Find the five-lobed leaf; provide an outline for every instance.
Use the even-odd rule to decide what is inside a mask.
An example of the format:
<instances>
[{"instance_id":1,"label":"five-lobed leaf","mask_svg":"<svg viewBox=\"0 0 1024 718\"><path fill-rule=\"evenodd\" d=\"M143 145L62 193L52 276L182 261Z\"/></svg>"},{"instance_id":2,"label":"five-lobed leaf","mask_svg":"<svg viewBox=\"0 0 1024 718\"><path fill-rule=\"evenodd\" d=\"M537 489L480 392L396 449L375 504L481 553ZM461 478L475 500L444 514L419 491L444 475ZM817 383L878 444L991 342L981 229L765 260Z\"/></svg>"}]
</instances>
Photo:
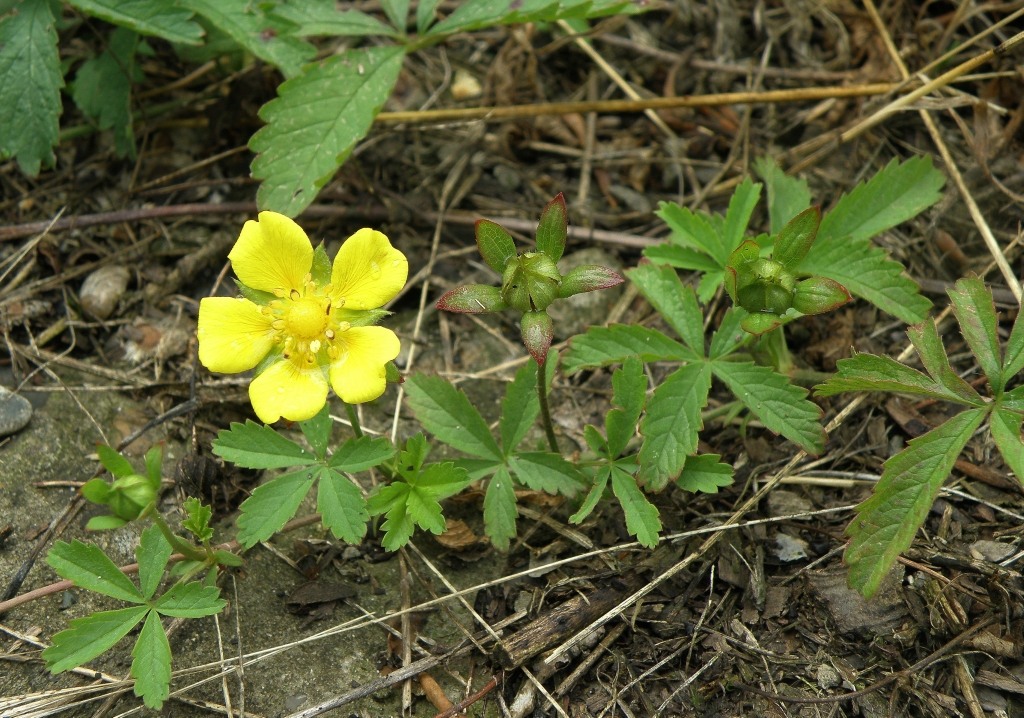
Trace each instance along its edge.
<instances>
[{"instance_id":1,"label":"five-lobed leaf","mask_svg":"<svg viewBox=\"0 0 1024 718\"><path fill-rule=\"evenodd\" d=\"M885 461L883 474L872 495L857 508L857 514L846 530L851 539L844 556L850 568L849 583L867 597L873 595L900 553L909 547L917 531L923 523L942 485L967 442L986 416L985 409L968 409L923 435L911 440L906 449Z\"/></svg>"},{"instance_id":2,"label":"five-lobed leaf","mask_svg":"<svg viewBox=\"0 0 1024 718\"><path fill-rule=\"evenodd\" d=\"M257 193L257 202L261 209L273 210L294 217L312 203L319 191L334 175L350 154L359 140L366 136L375 117L395 86L404 56L402 46L379 46L360 50L348 50L316 64L307 65L300 74L279 86L277 97L262 107L259 114L267 124L250 139L249 147L258 154L251 166L251 174L262 182Z\"/></svg>"}]
</instances>

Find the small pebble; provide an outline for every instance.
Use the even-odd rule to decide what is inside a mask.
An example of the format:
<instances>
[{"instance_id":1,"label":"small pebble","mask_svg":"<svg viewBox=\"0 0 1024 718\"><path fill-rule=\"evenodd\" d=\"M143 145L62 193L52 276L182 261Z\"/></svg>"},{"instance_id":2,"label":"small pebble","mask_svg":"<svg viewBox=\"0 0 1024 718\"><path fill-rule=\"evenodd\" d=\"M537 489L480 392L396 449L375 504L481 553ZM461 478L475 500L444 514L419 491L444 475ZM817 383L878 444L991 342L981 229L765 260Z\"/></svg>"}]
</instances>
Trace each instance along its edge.
<instances>
[{"instance_id":1,"label":"small pebble","mask_svg":"<svg viewBox=\"0 0 1024 718\"><path fill-rule=\"evenodd\" d=\"M104 265L87 276L82 285L79 294L82 309L94 319L105 320L111 316L116 308L118 303L126 291L130 276L130 272L128 268L121 265Z\"/></svg>"},{"instance_id":2,"label":"small pebble","mask_svg":"<svg viewBox=\"0 0 1024 718\"><path fill-rule=\"evenodd\" d=\"M21 430L29 421L33 412L32 406L27 399L10 391L6 387L0 386L0 437L13 434Z\"/></svg>"}]
</instances>

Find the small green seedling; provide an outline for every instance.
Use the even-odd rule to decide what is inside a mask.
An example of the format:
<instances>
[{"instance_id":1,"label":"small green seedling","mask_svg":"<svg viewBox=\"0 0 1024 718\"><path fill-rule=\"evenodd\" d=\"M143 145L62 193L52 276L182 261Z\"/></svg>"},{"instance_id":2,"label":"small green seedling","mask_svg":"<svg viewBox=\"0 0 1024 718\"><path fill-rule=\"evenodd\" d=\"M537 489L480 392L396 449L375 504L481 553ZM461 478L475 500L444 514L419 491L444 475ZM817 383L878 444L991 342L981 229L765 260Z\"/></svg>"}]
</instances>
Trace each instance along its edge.
<instances>
[{"instance_id":1,"label":"small green seedling","mask_svg":"<svg viewBox=\"0 0 1024 718\"><path fill-rule=\"evenodd\" d=\"M99 444L97 451L101 464L115 477L111 484L99 477L91 479L82 486L81 491L84 498L92 503L109 507L111 514L93 517L87 524L88 530L108 530L118 528L139 518L151 510L159 494L161 484L162 448L154 445L144 456L145 473L139 474L125 457L109 446Z\"/></svg>"},{"instance_id":2,"label":"small green seedling","mask_svg":"<svg viewBox=\"0 0 1024 718\"><path fill-rule=\"evenodd\" d=\"M884 356L861 354L839 361L837 375L815 388L818 397L851 391L880 391L912 395L956 404L965 409L930 431L908 442L908 446L885 462L883 473L871 496L857 508L857 515L846 530L851 539L844 556L850 568L850 584L866 596L873 595L901 552L907 550L964 447L987 420L990 437L1012 472L1024 482L1024 445L1021 440L1021 429L1024 418L1024 386L1008 387L1024 366L1024 323L1019 312L1003 352L1000 348L997 316L990 291L979 278L960 279L948 293L961 333L988 383L989 395L983 396L953 370L932 320L912 326L907 333L925 369L925 373Z\"/></svg>"}]
</instances>

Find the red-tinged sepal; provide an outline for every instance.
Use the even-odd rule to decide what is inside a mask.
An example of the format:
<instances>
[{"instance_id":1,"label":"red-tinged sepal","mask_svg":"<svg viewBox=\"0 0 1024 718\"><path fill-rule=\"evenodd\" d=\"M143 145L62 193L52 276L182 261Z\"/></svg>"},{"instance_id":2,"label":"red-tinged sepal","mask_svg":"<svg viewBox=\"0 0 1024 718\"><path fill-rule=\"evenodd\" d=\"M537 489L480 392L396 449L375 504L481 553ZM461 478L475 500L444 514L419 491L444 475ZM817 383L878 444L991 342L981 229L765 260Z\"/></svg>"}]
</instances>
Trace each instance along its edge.
<instances>
[{"instance_id":1,"label":"red-tinged sepal","mask_svg":"<svg viewBox=\"0 0 1024 718\"><path fill-rule=\"evenodd\" d=\"M497 312L507 309L508 305L502 297L501 289L493 286L477 284L458 286L444 294L437 302L436 307L440 310L452 312L473 314Z\"/></svg>"},{"instance_id":2,"label":"red-tinged sepal","mask_svg":"<svg viewBox=\"0 0 1024 718\"><path fill-rule=\"evenodd\" d=\"M516 252L514 240L506 230L498 224L490 220L482 219L475 223L475 234L478 247L481 256L491 269L499 274L503 274L509 261L516 257Z\"/></svg>"},{"instance_id":3,"label":"red-tinged sepal","mask_svg":"<svg viewBox=\"0 0 1024 718\"><path fill-rule=\"evenodd\" d=\"M848 290L841 284L827 277L816 276L800 281L796 286L792 302L792 307L803 314L817 314L831 311L851 301L852 297Z\"/></svg>"},{"instance_id":4,"label":"red-tinged sepal","mask_svg":"<svg viewBox=\"0 0 1024 718\"><path fill-rule=\"evenodd\" d=\"M581 265L571 270L562 278L558 293L559 298L564 298L581 293L605 289L619 285L624 281L623 277L609 268L601 265Z\"/></svg>"},{"instance_id":5,"label":"red-tinged sepal","mask_svg":"<svg viewBox=\"0 0 1024 718\"><path fill-rule=\"evenodd\" d=\"M522 337L525 346L538 365L543 365L552 342L553 336L553 324L551 319L545 311L525 312L521 321Z\"/></svg>"},{"instance_id":6,"label":"red-tinged sepal","mask_svg":"<svg viewBox=\"0 0 1024 718\"><path fill-rule=\"evenodd\" d=\"M556 262L563 256L567 235L567 209L563 194L559 193L554 199L550 201L543 211L537 228L536 241L538 251L543 253Z\"/></svg>"}]
</instances>

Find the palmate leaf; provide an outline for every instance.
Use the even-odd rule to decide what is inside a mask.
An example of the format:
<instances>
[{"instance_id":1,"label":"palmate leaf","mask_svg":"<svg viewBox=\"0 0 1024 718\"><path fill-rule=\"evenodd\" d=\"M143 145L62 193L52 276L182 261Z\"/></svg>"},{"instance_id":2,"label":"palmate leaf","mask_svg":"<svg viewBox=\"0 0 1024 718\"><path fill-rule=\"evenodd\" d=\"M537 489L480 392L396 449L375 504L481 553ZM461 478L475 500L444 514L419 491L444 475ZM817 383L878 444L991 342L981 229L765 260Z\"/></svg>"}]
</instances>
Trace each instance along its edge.
<instances>
[{"instance_id":1,"label":"palmate leaf","mask_svg":"<svg viewBox=\"0 0 1024 718\"><path fill-rule=\"evenodd\" d=\"M286 438L270 427L247 420L244 424L232 422L229 429L220 431L212 446L214 454L243 468L258 469L284 468L315 463L316 459L311 453L291 440Z\"/></svg>"},{"instance_id":2,"label":"palmate leaf","mask_svg":"<svg viewBox=\"0 0 1024 718\"><path fill-rule=\"evenodd\" d=\"M686 345L700 356L704 354L704 346L703 315L698 305L696 295L692 289L683 285L676 271L670 267L644 263L634 269L624 272L648 301L683 340Z\"/></svg>"},{"instance_id":3,"label":"palmate leaf","mask_svg":"<svg viewBox=\"0 0 1024 718\"><path fill-rule=\"evenodd\" d=\"M192 20L192 12L166 0L69 0L69 4L86 14L94 16L144 35L155 35L171 42L195 45L201 41L203 34L202 27Z\"/></svg>"},{"instance_id":4,"label":"palmate leaf","mask_svg":"<svg viewBox=\"0 0 1024 718\"><path fill-rule=\"evenodd\" d=\"M261 209L273 210L294 217L312 203L320 189L330 180L360 140L366 135L374 119L396 83L405 52L401 46L380 46L361 50L349 50L316 64L306 66L302 73L278 86L278 97L263 106L258 114L267 124L250 139L250 148L258 154L251 167L252 176L263 181L257 193L257 202Z\"/></svg>"},{"instance_id":5,"label":"palmate leaf","mask_svg":"<svg viewBox=\"0 0 1024 718\"><path fill-rule=\"evenodd\" d=\"M690 365L685 365L666 377L655 390L647 403L646 414L639 428L644 441L639 452L640 471L639 478L650 490L660 490L682 470L688 455L696 451L699 431L703 428L701 412L706 405L711 384L711 367L704 362Z\"/></svg>"},{"instance_id":6,"label":"palmate leaf","mask_svg":"<svg viewBox=\"0 0 1024 718\"><path fill-rule=\"evenodd\" d=\"M145 621L132 652L133 658L130 672L135 681L134 694L143 698L146 707L159 710L169 695L169 685L171 674L171 649L159 616L155 611L151 611Z\"/></svg>"},{"instance_id":7,"label":"palmate leaf","mask_svg":"<svg viewBox=\"0 0 1024 718\"><path fill-rule=\"evenodd\" d=\"M516 521L517 515L516 500L513 481L506 467L500 466L488 482L484 498L484 516L485 530L495 547L503 551L508 549L510 541L516 534Z\"/></svg>"},{"instance_id":8,"label":"palmate leaf","mask_svg":"<svg viewBox=\"0 0 1024 718\"><path fill-rule=\"evenodd\" d=\"M103 653L118 642L141 621L150 611L150 607L143 605L138 605L116 610L97 612L85 617L74 619L69 623L69 628L56 634L52 640L52 645L41 653L49 669L54 674L80 666Z\"/></svg>"},{"instance_id":9,"label":"palmate leaf","mask_svg":"<svg viewBox=\"0 0 1024 718\"><path fill-rule=\"evenodd\" d=\"M662 527L658 511L636 484L634 477L614 465L611 469L611 482L613 492L623 508L627 530L632 535L636 536L638 543L652 549L657 545Z\"/></svg>"},{"instance_id":10,"label":"palmate leaf","mask_svg":"<svg viewBox=\"0 0 1024 718\"><path fill-rule=\"evenodd\" d=\"M791 384L785 377L768 368L746 362L712 361L711 366L714 373L730 390L768 429L789 439L811 454L820 454L824 447L824 431L819 422L821 410L806 398L808 391Z\"/></svg>"},{"instance_id":11,"label":"palmate leaf","mask_svg":"<svg viewBox=\"0 0 1024 718\"><path fill-rule=\"evenodd\" d=\"M432 36L471 31L503 24L516 24L541 21L554 21L560 19L586 19L618 14L634 14L644 10L639 3L616 0L465 0L447 17L430 28L428 35Z\"/></svg>"},{"instance_id":12,"label":"palmate leaf","mask_svg":"<svg viewBox=\"0 0 1024 718\"><path fill-rule=\"evenodd\" d=\"M76 586L124 601L140 603L146 599L134 584L98 546L75 540L70 543L57 541L47 555L46 561L62 578L72 581Z\"/></svg>"},{"instance_id":13,"label":"palmate leaf","mask_svg":"<svg viewBox=\"0 0 1024 718\"><path fill-rule=\"evenodd\" d=\"M637 325L614 325L607 327L591 327L583 334L572 338L563 359L563 368L567 375L585 369L590 369L620 363L630 356L638 356L643 362L660 361L692 361L702 358L692 350L657 330Z\"/></svg>"},{"instance_id":14,"label":"palmate leaf","mask_svg":"<svg viewBox=\"0 0 1024 718\"><path fill-rule=\"evenodd\" d=\"M317 494L317 510L325 527L331 530L334 536L351 544L358 544L365 535L369 516L364 499L360 490L352 481L339 472L328 468L322 468L319 472Z\"/></svg>"},{"instance_id":15,"label":"palmate leaf","mask_svg":"<svg viewBox=\"0 0 1024 718\"><path fill-rule=\"evenodd\" d=\"M985 409L970 409L955 416L929 432L908 442L908 447L885 462L883 474L872 495L857 508L857 514L846 530L851 539L845 553L845 559L850 568L849 583L866 597L872 596L900 553L910 546L915 534L923 523L942 485L967 442L986 416Z\"/></svg>"},{"instance_id":16,"label":"palmate leaf","mask_svg":"<svg viewBox=\"0 0 1024 718\"><path fill-rule=\"evenodd\" d=\"M502 460L503 455L483 418L464 393L442 378L415 374L406 381L405 386L410 405L422 425L442 441L463 452L484 459Z\"/></svg>"},{"instance_id":17,"label":"palmate leaf","mask_svg":"<svg viewBox=\"0 0 1024 718\"><path fill-rule=\"evenodd\" d=\"M290 33L277 21L261 12L261 4L249 0L177 0L177 4L201 15L234 40L237 44L256 57L280 69L285 77L293 77L298 74L303 64L312 59L316 53L315 47Z\"/></svg>"},{"instance_id":18,"label":"palmate leaf","mask_svg":"<svg viewBox=\"0 0 1024 718\"><path fill-rule=\"evenodd\" d=\"M279 476L256 488L250 497L240 505L240 514L237 520L238 529L237 540L247 548L267 539L282 528L287 521L296 513L299 505L310 489L314 480L314 469L304 469Z\"/></svg>"}]
</instances>

